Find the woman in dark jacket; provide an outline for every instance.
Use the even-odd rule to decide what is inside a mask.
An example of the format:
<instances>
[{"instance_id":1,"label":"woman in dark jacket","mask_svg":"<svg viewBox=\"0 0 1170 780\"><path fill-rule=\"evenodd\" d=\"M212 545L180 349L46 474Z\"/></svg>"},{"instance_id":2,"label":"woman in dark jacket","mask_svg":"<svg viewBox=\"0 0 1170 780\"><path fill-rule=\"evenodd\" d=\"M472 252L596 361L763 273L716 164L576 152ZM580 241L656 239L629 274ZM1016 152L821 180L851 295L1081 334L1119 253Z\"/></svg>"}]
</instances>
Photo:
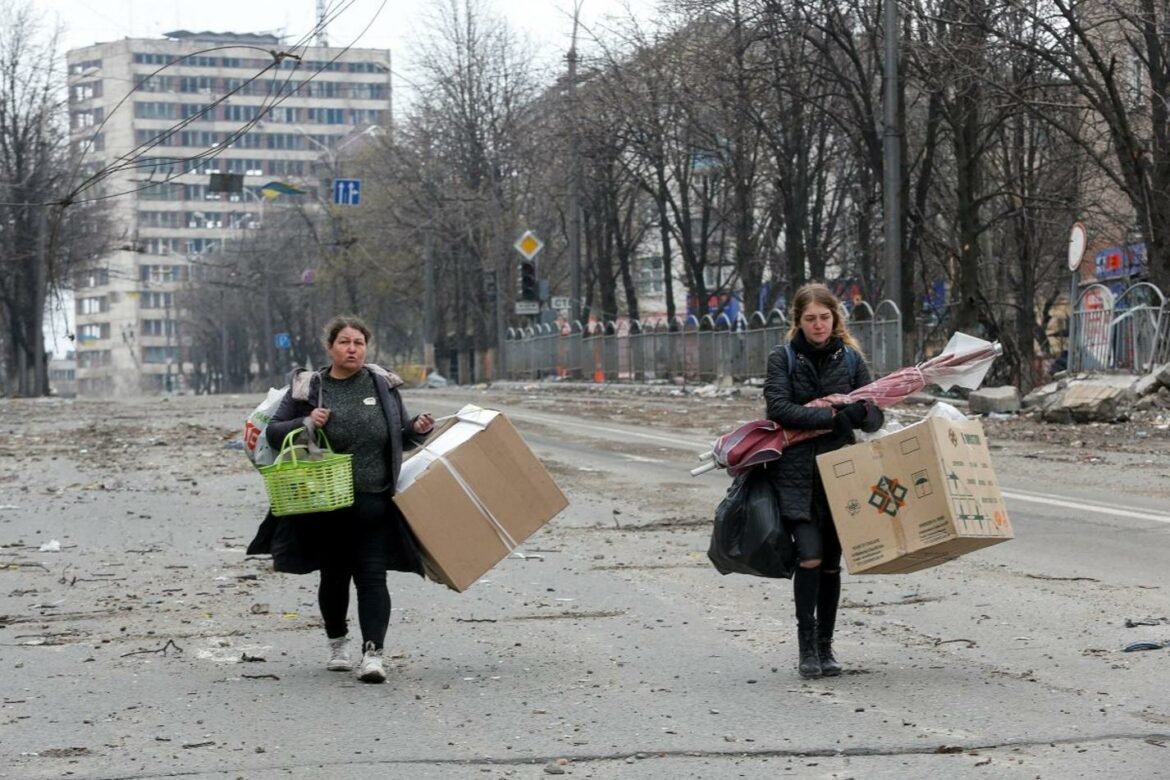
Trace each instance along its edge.
<instances>
[{"instance_id":1,"label":"woman in dark jacket","mask_svg":"<svg viewBox=\"0 0 1170 780\"><path fill-rule=\"evenodd\" d=\"M802 677L835 676L843 670L833 655L832 642L841 584L840 569L842 550L816 464L816 456L853 443L855 427L871 433L882 426L883 414L877 406L861 400L838 408L804 406L811 401L832 394L846 394L870 382L872 377L857 344L846 328L839 301L824 284L807 284L794 295L789 345L775 346L769 356L764 392L768 418L788 429L823 430L824 434L787 447L779 460L767 467L778 492L781 516L795 543L800 564L793 578L799 645L799 671Z\"/></svg>"},{"instance_id":2,"label":"woman in dark jacket","mask_svg":"<svg viewBox=\"0 0 1170 780\"><path fill-rule=\"evenodd\" d=\"M321 570L318 599L329 644L328 670L343 671L353 668L348 649L348 611L351 580L355 586L363 652L357 675L363 682L385 681L382 652L392 606L385 575L389 569L424 573L412 535L392 501L404 450L421 442L434 426L429 413L409 419L397 389L403 382L397 376L365 360L370 331L357 317L336 317L326 327L325 336L332 364L319 372L295 371L286 394L265 431L268 442L278 450L289 433L300 427L323 429L334 451L352 454L354 502L350 507L325 513L279 517L268 514L246 553L273 555L274 570L298 574Z\"/></svg>"}]
</instances>

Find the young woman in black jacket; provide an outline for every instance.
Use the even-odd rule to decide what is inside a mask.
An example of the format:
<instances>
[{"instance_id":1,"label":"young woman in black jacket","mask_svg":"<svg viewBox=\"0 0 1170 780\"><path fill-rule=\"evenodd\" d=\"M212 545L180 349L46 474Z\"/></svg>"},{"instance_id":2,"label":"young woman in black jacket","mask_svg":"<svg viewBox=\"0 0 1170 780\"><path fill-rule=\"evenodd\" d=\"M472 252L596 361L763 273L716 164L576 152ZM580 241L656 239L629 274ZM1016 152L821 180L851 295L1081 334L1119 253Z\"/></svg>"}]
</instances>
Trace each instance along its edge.
<instances>
[{"instance_id":1,"label":"young woman in black jacket","mask_svg":"<svg viewBox=\"0 0 1170 780\"><path fill-rule=\"evenodd\" d=\"M840 570L842 551L816 464L816 456L854 443L854 428L870 432L880 429L884 418L879 407L863 400L837 408L804 406L811 401L832 394L847 394L871 381L871 374L858 345L848 331L839 301L824 284L809 284L800 288L793 298L792 321L788 344L775 346L769 356L764 392L768 418L791 430L824 430L824 434L787 447L779 460L767 466L779 497L781 516L796 545L799 565L793 579L799 644L799 673L805 678L840 675L842 668L833 653L832 643L841 585Z\"/></svg>"}]
</instances>

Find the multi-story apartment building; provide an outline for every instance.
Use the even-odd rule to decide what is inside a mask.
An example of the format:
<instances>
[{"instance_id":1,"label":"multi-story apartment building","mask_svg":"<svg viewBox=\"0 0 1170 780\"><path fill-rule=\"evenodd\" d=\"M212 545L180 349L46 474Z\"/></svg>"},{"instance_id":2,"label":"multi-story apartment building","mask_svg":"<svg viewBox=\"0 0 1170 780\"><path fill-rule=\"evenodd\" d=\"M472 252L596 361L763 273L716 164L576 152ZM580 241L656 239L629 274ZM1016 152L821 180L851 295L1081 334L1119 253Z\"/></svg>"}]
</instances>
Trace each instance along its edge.
<instances>
[{"instance_id":1,"label":"multi-story apartment building","mask_svg":"<svg viewBox=\"0 0 1170 780\"><path fill-rule=\"evenodd\" d=\"M160 39L127 39L71 50L67 55L72 136L75 149L84 150L81 175L96 173L113 164L122 168L80 197L104 196L116 233L113 252L75 279L76 387L80 396L103 396L180 390L186 357L181 327L181 287L189 277L191 262L260 223L263 185L277 181L312 190L319 186L317 161L332 156L341 140L371 126L389 126L391 109L390 52L383 49L300 48L273 67L274 57L263 52L281 50L281 40L271 35L175 31ZM243 190L235 192L212 191L210 173L242 174Z\"/></svg>"}]
</instances>

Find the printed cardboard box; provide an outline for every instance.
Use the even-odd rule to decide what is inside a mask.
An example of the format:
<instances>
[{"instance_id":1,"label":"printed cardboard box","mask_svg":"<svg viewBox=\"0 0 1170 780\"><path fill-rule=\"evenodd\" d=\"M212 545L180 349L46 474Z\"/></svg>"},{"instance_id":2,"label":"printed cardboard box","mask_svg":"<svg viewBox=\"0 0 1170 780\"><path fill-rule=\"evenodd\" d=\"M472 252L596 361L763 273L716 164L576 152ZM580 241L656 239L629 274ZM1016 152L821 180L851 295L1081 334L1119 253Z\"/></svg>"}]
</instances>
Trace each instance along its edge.
<instances>
[{"instance_id":1,"label":"printed cardboard box","mask_svg":"<svg viewBox=\"0 0 1170 780\"><path fill-rule=\"evenodd\" d=\"M967 553L1013 538L1012 526L992 466L983 428L978 421L932 417L885 436L818 456L817 462L850 573L903 573L931 567Z\"/></svg>"},{"instance_id":2,"label":"printed cardboard box","mask_svg":"<svg viewBox=\"0 0 1170 780\"><path fill-rule=\"evenodd\" d=\"M420 543L428 576L461 593L569 504L567 499L509 421L500 412L467 406L456 417L437 428L422 448L408 454L402 465L394 500Z\"/></svg>"}]
</instances>

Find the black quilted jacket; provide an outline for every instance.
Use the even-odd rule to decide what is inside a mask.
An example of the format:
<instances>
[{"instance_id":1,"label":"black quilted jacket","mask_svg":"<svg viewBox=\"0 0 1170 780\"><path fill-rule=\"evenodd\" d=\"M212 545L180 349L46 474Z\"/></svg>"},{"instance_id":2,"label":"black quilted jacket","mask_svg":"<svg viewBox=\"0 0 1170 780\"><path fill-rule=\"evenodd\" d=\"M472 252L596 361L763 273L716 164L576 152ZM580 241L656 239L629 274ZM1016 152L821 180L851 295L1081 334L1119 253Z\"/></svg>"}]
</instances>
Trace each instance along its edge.
<instances>
[{"instance_id":1,"label":"black quilted jacket","mask_svg":"<svg viewBox=\"0 0 1170 780\"><path fill-rule=\"evenodd\" d=\"M844 347L837 338L818 354L798 333L793 342L796 364L790 373L786 345L775 346L769 355L764 393L768 418L791 430L825 430L826 434L792 445L785 449L779 461L768 464L768 469L778 490L782 517L793 520L811 520L814 491L824 492L815 463L816 456L853 443L852 435L847 440L830 432L833 412L830 408L808 408L804 404L827 395L848 393L872 381L870 370L863 358L858 360L855 377L851 377ZM882 423L880 412L867 422L866 428L876 430Z\"/></svg>"}]
</instances>

